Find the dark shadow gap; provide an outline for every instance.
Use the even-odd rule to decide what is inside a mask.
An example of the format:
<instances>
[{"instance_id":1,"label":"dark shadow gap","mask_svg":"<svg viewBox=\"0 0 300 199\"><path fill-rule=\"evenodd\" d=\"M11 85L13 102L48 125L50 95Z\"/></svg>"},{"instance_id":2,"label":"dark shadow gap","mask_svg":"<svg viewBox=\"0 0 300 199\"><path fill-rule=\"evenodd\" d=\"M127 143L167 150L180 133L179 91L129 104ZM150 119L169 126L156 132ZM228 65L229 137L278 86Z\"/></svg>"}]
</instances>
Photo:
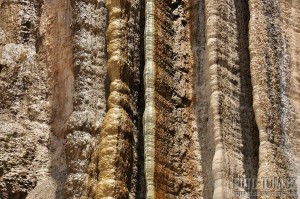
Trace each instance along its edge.
<instances>
[{"instance_id":1,"label":"dark shadow gap","mask_svg":"<svg viewBox=\"0 0 300 199\"><path fill-rule=\"evenodd\" d=\"M245 173L245 177L248 178L256 179L258 170L259 144L259 136L257 124L256 124L253 106L253 96L252 94L253 90L251 82L250 64L249 43L249 30L248 26L250 18L250 14L248 2L247 0L235 0L234 2L236 9L237 28L238 34L238 46L240 72L240 89L241 87L239 108L242 134L242 139L243 145L242 152L244 156L243 166ZM250 189L245 190L250 193L251 189ZM256 198L256 196L252 196L249 198ZM252 188L253 192L255 188Z\"/></svg>"},{"instance_id":2,"label":"dark shadow gap","mask_svg":"<svg viewBox=\"0 0 300 199\"><path fill-rule=\"evenodd\" d=\"M140 69L139 67L140 75L140 85L138 91L138 124L138 136L137 145L138 165L138 169L137 176L138 178L136 198L141 199L147 198L146 197L146 183L145 179L144 162L144 143L143 128L143 124L142 120L145 108L144 93L145 95L144 86L144 78L143 78L145 62L144 44L144 40L145 18L145 0L141 0L140 3L141 7L140 12L140 45Z\"/></svg>"}]
</instances>

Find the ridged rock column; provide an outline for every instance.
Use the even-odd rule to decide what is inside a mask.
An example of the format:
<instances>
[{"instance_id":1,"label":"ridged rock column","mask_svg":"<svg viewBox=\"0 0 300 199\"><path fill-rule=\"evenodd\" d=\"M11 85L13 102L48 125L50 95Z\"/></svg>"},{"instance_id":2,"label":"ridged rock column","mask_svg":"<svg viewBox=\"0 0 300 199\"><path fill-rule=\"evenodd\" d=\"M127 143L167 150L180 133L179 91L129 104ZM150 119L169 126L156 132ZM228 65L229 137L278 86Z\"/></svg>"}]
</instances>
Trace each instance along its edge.
<instances>
[{"instance_id":1,"label":"ridged rock column","mask_svg":"<svg viewBox=\"0 0 300 199\"><path fill-rule=\"evenodd\" d=\"M190 8L192 5L190 1L152 0L146 0L145 54L146 62L144 71L145 99L144 126L145 158L145 167L147 198L200 198L202 187L200 150L195 117L193 110L194 103L193 98L193 78L195 65L191 43L192 38L191 15Z\"/></svg>"},{"instance_id":2,"label":"ridged rock column","mask_svg":"<svg viewBox=\"0 0 300 199\"><path fill-rule=\"evenodd\" d=\"M272 1L250 0L249 4L251 17L250 22L250 44L249 46L251 58L251 75L253 87L255 116L259 130L260 143L259 154L259 164L258 179L262 180L258 185L258 191L269 191L276 192L281 191L286 194L275 197L279 198L299 198L299 142L299 124L300 126L299 113L300 109L299 102L299 87L300 83L299 74L299 43L300 35L299 13L295 10L299 10L300 6L298 1L282 1L276 0ZM282 179L285 184L290 183L289 188L278 189L278 187L270 186L267 187L262 179L274 179ZM259 198L268 198L263 196Z\"/></svg>"},{"instance_id":3,"label":"ridged rock column","mask_svg":"<svg viewBox=\"0 0 300 199\"><path fill-rule=\"evenodd\" d=\"M134 1L108 0L106 2L109 18L108 28L106 33L107 39L108 65L108 74L110 82L108 102L108 110L102 124L96 150L92 157L92 163L89 168L89 177L86 182L86 189L83 198L132 198L137 197L137 174L138 170L137 161L138 156L137 151L138 128L139 122L138 101L139 93L141 62L141 54L137 49L141 48L140 12L142 5L140 1Z\"/></svg>"},{"instance_id":4,"label":"ridged rock column","mask_svg":"<svg viewBox=\"0 0 300 199\"><path fill-rule=\"evenodd\" d=\"M65 103L68 104L72 102L72 112L60 128L62 128L65 141L65 148L67 168L67 177L64 188L64 198L77 198L81 197L83 191L84 183L87 177L87 170L90 163L91 157L95 149L100 127L106 110L106 85L107 81L106 62L107 57L106 55L105 30L107 26L107 12L105 8L104 0L93 0L89 1L83 0L71 0L67 7L66 15L69 11L71 16L58 14L59 19L66 24L67 20L71 20L71 25L68 25L72 33L71 44L72 48L71 57L72 61L71 70L74 76L73 88L66 90L63 89L63 80L56 85L57 90L66 96L71 95L74 99L64 100L59 96L55 99L60 102L60 106ZM58 64L59 73L58 78L67 74L67 70L63 70L63 66L67 66L69 60L65 60L65 65ZM64 77L65 85L70 84L70 79ZM61 123L56 121L54 131ZM67 41L67 38L59 38L62 40ZM54 115L57 119L59 112ZM63 30L63 26L57 29ZM60 32L60 36L64 35ZM63 50L59 53L63 54ZM55 101L54 105L58 104ZM56 47L56 50L60 48Z\"/></svg>"},{"instance_id":5,"label":"ridged rock column","mask_svg":"<svg viewBox=\"0 0 300 199\"><path fill-rule=\"evenodd\" d=\"M251 177L255 179L257 170L258 134L252 107L252 90L250 78L250 70L249 53L247 48L248 40L248 32L247 25L249 17L248 5L246 1L220 0L205 1L207 60L203 67L209 67L210 100L208 121L211 125L211 129L212 134L206 136L209 140L213 135L215 148L214 156L212 162L212 178L214 181L214 190L212 195L205 190L206 197L217 199L234 198L237 191L244 192L239 198L251 198L250 194L251 190L240 184L242 183L236 183L239 179L243 180ZM201 133L207 134L207 132L198 132ZM204 186L211 186L207 184Z\"/></svg>"}]
</instances>

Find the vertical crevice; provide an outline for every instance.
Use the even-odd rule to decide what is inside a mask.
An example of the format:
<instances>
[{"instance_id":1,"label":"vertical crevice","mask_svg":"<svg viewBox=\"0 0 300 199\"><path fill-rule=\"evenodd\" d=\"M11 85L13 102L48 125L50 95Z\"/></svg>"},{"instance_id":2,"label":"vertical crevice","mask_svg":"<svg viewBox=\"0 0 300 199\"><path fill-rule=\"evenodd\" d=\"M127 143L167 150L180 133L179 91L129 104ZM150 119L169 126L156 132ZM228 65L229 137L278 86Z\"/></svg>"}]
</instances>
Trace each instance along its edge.
<instances>
[{"instance_id":1,"label":"vertical crevice","mask_svg":"<svg viewBox=\"0 0 300 199\"><path fill-rule=\"evenodd\" d=\"M209 83L209 68L207 67L206 34L206 27L205 4L205 0L197 0L193 8L194 16L194 37L193 46L195 61L195 66L196 66L194 78L195 105L195 112L199 139L201 151L201 162L199 163L202 167L203 185L203 198L212 198L213 192L213 185L212 166L213 156L215 152L214 145L214 140L212 135L212 131L210 125L211 119L209 115L209 98L210 94Z\"/></svg>"},{"instance_id":2,"label":"vertical crevice","mask_svg":"<svg viewBox=\"0 0 300 199\"><path fill-rule=\"evenodd\" d=\"M255 119L253 105L253 97L252 93L253 91L251 82L250 65L249 42L249 31L248 27L250 18L250 14L248 2L246 1L235 0L236 11L237 25L237 29L239 30L238 37L238 44L240 51L240 63L241 67L240 69L241 77L240 81L241 83L240 106L241 124L243 144L242 153L244 154L243 167L244 165L245 177L248 179L257 180L257 176L259 164L258 165L259 159L259 137L258 128ZM250 193L256 191L256 186L255 188L251 183L246 191ZM258 196L250 195L250 198L255 198Z\"/></svg>"},{"instance_id":3,"label":"vertical crevice","mask_svg":"<svg viewBox=\"0 0 300 199\"><path fill-rule=\"evenodd\" d=\"M144 44L145 14L145 0L140 0L140 6L141 6L139 14L140 16L140 27L139 25L140 33L140 45L138 49L140 53L140 57L139 64L140 62L139 72L140 70L139 78L140 82L138 90L138 128L137 147L137 151L138 159L137 157L138 165L138 169L137 174L138 178L136 198L142 199L146 198L146 183L145 179L144 160L144 146L145 146L143 134L143 122L142 120L145 108L144 93L145 95L144 88L144 73L145 59Z\"/></svg>"},{"instance_id":4,"label":"vertical crevice","mask_svg":"<svg viewBox=\"0 0 300 199\"><path fill-rule=\"evenodd\" d=\"M253 91L251 82L250 65L249 42L248 29L250 13L248 3L248 1L244 0L233 0L236 8L236 14L238 35L239 61L238 65L240 66L240 86L241 90L240 95L240 99L239 110L241 126L242 140L243 165L246 179L251 179L256 180L257 176L258 168L258 160L259 138L258 128L255 119L253 105L253 97L252 93ZM249 194L254 191L255 191L256 187L252 187L252 185L248 185L249 189L246 190ZM250 196L250 198L256 198L256 196Z\"/></svg>"},{"instance_id":5,"label":"vertical crevice","mask_svg":"<svg viewBox=\"0 0 300 199\"><path fill-rule=\"evenodd\" d=\"M36 33L40 36L40 40L36 40L36 47L45 58L47 66L49 87L49 94L51 121L50 145L49 149L51 158L51 175L52 179L49 184L55 183L55 197L59 198L63 198L63 189L67 176L67 170L65 148L65 124L73 110L74 79L74 75L72 69L72 55L71 32L70 23L71 25L71 12L70 1L65 1L62 3L58 1L53 1L45 0L43 6L39 5L42 9L41 16L41 24L40 31ZM44 48L39 47L39 42L43 42ZM42 184L39 189L44 186ZM46 20L50 23L45 23Z\"/></svg>"}]
</instances>

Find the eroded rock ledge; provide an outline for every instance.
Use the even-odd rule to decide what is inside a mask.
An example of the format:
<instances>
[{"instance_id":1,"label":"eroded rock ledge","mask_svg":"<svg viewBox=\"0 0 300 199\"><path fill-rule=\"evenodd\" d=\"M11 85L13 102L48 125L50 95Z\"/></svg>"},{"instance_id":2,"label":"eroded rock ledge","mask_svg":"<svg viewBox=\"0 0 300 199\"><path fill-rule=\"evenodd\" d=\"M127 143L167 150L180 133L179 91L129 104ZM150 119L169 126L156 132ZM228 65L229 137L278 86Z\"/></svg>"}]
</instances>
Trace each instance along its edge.
<instances>
[{"instance_id":1,"label":"eroded rock ledge","mask_svg":"<svg viewBox=\"0 0 300 199\"><path fill-rule=\"evenodd\" d=\"M300 84L300 2L295 0L85 0L0 0L0 199L69 198L208 198L268 198L264 196L253 196L253 189L260 193L266 190L262 181L249 190L244 183L236 183L240 179L262 179L266 177L295 180L291 187L292 193L277 198L299 198L300 194L300 94L299 90ZM272 192L285 190L272 189ZM236 196L237 191L243 195Z\"/></svg>"}]
</instances>

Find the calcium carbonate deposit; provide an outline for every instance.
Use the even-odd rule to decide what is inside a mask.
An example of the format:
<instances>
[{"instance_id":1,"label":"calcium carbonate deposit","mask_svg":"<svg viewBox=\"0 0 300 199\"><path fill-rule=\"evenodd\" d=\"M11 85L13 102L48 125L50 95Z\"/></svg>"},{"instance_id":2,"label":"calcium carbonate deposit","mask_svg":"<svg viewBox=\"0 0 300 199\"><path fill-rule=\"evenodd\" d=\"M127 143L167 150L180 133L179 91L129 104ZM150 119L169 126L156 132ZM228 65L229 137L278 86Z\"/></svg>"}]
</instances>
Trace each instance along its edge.
<instances>
[{"instance_id":1,"label":"calcium carbonate deposit","mask_svg":"<svg viewBox=\"0 0 300 199\"><path fill-rule=\"evenodd\" d=\"M0 0L0 199L202 199L300 199L300 0Z\"/></svg>"}]
</instances>

